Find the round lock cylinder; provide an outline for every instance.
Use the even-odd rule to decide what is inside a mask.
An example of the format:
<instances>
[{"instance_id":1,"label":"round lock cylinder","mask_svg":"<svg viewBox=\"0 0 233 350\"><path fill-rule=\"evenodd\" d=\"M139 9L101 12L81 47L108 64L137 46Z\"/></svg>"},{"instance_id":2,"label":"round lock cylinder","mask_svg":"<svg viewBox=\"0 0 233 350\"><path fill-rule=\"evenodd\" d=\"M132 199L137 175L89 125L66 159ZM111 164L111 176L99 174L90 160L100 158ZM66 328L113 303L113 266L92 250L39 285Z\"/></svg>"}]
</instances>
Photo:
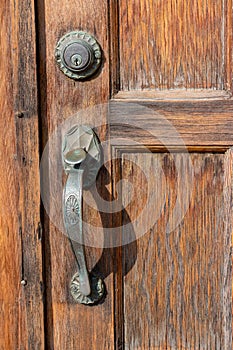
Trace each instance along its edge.
<instances>
[{"instance_id":1,"label":"round lock cylinder","mask_svg":"<svg viewBox=\"0 0 233 350\"><path fill-rule=\"evenodd\" d=\"M96 40L93 36L85 32L79 31L75 31L66 34L61 38L57 44L56 48L55 53L56 60L61 70L64 74L70 78L77 80L81 80L86 79L93 75L98 69L101 63L101 50L100 46Z\"/></svg>"},{"instance_id":2,"label":"round lock cylinder","mask_svg":"<svg viewBox=\"0 0 233 350\"><path fill-rule=\"evenodd\" d=\"M83 40L81 41L75 42L70 44L64 49L63 56L64 62L68 69L69 69L75 72L87 70L90 68L93 63L94 59L94 52L90 46Z\"/></svg>"}]
</instances>

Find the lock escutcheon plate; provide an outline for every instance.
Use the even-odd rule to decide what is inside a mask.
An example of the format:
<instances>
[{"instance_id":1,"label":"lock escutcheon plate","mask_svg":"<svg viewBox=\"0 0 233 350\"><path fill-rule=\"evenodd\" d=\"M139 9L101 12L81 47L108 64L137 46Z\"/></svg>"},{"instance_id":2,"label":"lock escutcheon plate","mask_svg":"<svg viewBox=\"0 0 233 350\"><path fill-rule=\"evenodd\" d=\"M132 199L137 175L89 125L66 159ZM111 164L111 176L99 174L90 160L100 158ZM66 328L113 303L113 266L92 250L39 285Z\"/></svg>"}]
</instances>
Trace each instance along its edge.
<instances>
[{"instance_id":1,"label":"lock escutcheon plate","mask_svg":"<svg viewBox=\"0 0 233 350\"><path fill-rule=\"evenodd\" d=\"M55 57L58 65L61 70L64 74L70 78L77 80L82 80L86 79L90 77L99 69L101 62L102 54L100 46L96 39L90 34L83 31L73 31L64 35L58 42L55 51Z\"/></svg>"}]
</instances>

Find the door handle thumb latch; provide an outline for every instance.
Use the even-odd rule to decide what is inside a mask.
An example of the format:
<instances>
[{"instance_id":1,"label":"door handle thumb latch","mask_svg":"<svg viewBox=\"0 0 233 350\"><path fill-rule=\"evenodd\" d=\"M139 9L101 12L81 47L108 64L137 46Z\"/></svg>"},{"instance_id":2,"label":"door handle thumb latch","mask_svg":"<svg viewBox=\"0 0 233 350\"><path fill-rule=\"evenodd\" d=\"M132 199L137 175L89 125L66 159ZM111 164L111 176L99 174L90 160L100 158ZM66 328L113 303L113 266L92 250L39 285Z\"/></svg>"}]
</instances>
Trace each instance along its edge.
<instances>
[{"instance_id":1,"label":"door handle thumb latch","mask_svg":"<svg viewBox=\"0 0 233 350\"><path fill-rule=\"evenodd\" d=\"M95 304L103 298L105 291L104 283L100 278L89 273L87 268L84 245L82 217L82 207L83 189L88 190L95 182L101 165L102 157L102 150L98 138L93 130L87 126L74 126L66 133L63 142L62 156L64 169L67 175L67 178L63 193L63 215L65 230L70 242L76 260L78 271L72 278L70 285L71 294L76 302L88 305Z\"/></svg>"}]
</instances>

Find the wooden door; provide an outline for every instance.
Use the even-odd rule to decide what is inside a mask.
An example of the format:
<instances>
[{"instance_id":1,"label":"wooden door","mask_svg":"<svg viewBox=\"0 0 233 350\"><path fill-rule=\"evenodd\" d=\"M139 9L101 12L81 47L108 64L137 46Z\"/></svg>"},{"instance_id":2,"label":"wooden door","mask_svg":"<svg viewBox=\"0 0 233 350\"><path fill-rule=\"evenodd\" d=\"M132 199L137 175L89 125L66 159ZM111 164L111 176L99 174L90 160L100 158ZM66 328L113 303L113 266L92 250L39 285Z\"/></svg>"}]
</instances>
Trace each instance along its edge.
<instances>
[{"instance_id":1,"label":"wooden door","mask_svg":"<svg viewBox=\"0 0 233 350\"><path fill-rule=\"evenodd\" d=\"M232 348L232 265L231 261L232 221L232 68L232 0L205 0L191 1L177 0L81 1L30 0L25 1L4 1L0 10L1 22L0 37L2 58L0 62L1 80L1 173L0 210L1 292L0 349L6 349L154 349L215 349L228 350ZM44 184L40 181L39 160L58 127L68 123L75 114L76 122L93 126L104 147L105 162L99 173L96 192L90 191L97 204L93 208L85 202L89 193L84 194L84 222L91 223L95 235L94 243L86 247L88 268L104 279L107 293L103 301L94 307L76 304L69 293L69 281L78 268L67 238L39 201ZM67 78L57 67L54 56L55 45L62 35L76 29L84 30L94 35L101 45L104 58L99 72L91 79L80 82ZM55 182L61 184L59 162L55 162L46 168L48 194ZM61 202L51 195L49 204L56 209L57 217L61 217ZM105 212L99 204L98 194L109 207ZM56 139L59 154L59 139Z\"/></svg>"}]
</instances>

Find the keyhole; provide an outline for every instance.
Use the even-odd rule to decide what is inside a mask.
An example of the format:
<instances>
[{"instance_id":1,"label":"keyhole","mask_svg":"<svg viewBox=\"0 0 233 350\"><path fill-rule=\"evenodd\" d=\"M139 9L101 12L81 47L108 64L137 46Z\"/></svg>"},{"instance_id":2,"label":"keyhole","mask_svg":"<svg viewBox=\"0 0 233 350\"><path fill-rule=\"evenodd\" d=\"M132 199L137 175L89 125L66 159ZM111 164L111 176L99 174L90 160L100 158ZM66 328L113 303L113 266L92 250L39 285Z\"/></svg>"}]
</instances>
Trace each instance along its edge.
<instances>
[{"instance_id":1,"label":"keyhole","mask_svg":"<svg viewBox=\"0 0 233 350\"><path fill-rule=\"evenodd\" d=\"M76 66L77 67L81 65L82 63L82 59L81 55L77 54L74 54L71 58L71 60L72 64Z\"/></svg>"},{"instance_id":2,"label":"keyhole","mask_svg":"<svg viewBox=\"0 0 233 350\"><path fill-rule=\"evenodd\" d=\"M80 65L80 60L77 58L75 58L74 62L76 66Z\"/></svg>"}]
</instances>

